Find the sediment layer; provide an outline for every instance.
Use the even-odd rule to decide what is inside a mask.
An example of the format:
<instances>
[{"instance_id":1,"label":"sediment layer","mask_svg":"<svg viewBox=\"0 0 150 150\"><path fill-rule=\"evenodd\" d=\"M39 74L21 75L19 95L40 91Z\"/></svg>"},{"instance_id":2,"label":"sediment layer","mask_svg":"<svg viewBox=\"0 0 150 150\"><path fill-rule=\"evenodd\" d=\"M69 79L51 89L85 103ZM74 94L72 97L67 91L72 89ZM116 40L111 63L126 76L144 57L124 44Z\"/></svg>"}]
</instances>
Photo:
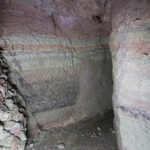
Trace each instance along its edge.
<instances>
[{"instance_id":1,"label":"sediment layer","mask_svg":"<svg viewBox=\"0 0 150 150\"><path fill-rule=\"evenodd\" d=\"M149 117L150 119L150 100L150 92L149 88L150 82L150 30L149 31L150 25L150 2L146 0L140 2L136 1L129 1L127 0L123 1L119 0L113 2L112 5L113 10L112 15L114 16L112 20L112 25L113 31L111 35L110 42L110 48L112 53L113 69L114 88L113 97L113 102L115 114L115 121L117 133L118 149L121 150L128 150L132 149L141 150L148 150L150 143L150 136L149 138L150 131L149 127L150 122ZM120 5L120 7L117 6Z\"/></svg>"}]
</instances>

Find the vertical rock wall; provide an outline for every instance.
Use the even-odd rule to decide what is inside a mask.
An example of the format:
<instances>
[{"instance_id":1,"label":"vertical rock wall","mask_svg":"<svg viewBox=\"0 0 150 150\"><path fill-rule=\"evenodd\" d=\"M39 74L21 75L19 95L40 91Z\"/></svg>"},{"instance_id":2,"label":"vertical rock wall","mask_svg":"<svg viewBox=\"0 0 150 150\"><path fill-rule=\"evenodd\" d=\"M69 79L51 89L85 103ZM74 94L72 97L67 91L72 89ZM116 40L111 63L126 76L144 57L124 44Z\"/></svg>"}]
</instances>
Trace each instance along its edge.
<instances>
[{"instance_id":1,"label":"vertical rock wall","mask_svg":"<svg viewBox=\"0 0 150 150\"><path fill-rule=\"evenodd\" d=\"M68 51L63 50L63 51L35 51L9 52L4 52L3 54L9 63L11 70L10 78L17 86L25 101L27 105L27 109L29 117L29 122L30 128L36 127L38 122L43 129L47 129L51 127L62 126L99 114L101 115L111 107L112 84L111 73L111 58L108 50L106 49L99 48L94 50L73 52L71 53Z\"/></svg>"},{"instance_id":2,"label":"vertical rock wall","mask_svg":"<svg viewBox=\"0 0 150 150\"><path fill-rule=\"evenodd\" d=\"M144 0L140 1L136 0L114 0L112 4L112 27L113 31L111 35L110 46L112 54L113 64L114 89L113 98L113 102L115 114L115 123L117 132L118 150L149 150L150 146L150 0Z\"/></svg>"},{"instance_id":3,"label":"vertical rock wall","mask_svg":"<svg viewBox=\"0 0 150 150\"><path fill-rule=\"evenodd\" d=\"M111 58L108 46L108 37L110 33L110 6L109 1L105 0L98 1L96 0L80 0L76 1L64 0L11 0L6 1L0 1L0 46L6 50L2 53L6 59L10 68L10 80L18 87L19 91L27 105L27 111L29 120L28 124L31 131L37 131L37 127L40 130L58 126L64 126L68 124L76 122L80 120L88 118L98 114L102 117L105 112L111 107L112 84L111 67Z\"/></svg>"},{"instance_id":4,"label":"vertical rock wall","mask_svg":"<svg viewBox=\"0 0 150 150\"><path fill-rule=\"evenodd\" d=\"M111 59L108 46L108 40L111 32L109 45L112 53L114 86L113 102L115 115L115 123L117 132L118 146L119 150L149 150L150 144L150 90L150 48L150 0L84 0L73 1L63 0L36 0L2 0L0 3L0 46L4 48L3 56L5 57L10 67L10 78L14 84L16 84L23 98L27 105L27 111L29 118L29 125L31 129L47 129L61 125L66 125L97 114L103 114L111 104L112 83L111 76ZM4 125L1 129L3 132Z\"/></svg>"}]
</instances>

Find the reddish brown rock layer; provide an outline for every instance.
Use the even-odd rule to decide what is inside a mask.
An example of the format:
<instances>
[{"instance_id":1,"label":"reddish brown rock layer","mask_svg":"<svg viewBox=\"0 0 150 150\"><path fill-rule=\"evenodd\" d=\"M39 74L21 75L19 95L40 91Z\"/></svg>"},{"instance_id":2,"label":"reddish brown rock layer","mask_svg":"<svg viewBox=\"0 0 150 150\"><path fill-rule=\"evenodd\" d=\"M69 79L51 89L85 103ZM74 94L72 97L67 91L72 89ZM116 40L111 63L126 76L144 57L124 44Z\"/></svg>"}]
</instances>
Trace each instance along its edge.
<instances>
[{"instance_id":1,"label":"reddish brown rock layer","mask_svg":"<svg viewBox=\"0 0 150 150\"><path fill-rule=\"evenodd\" d=\"M77 1L59 0L39 1L41 0L36 1L22 0L13 0L9 1L0 1L0 24L1 28L0 35L8 35L6 36L15 35L23 35L27 34L34 35L42 35L40 34L49 35L54 35L60 37L82 39L90 39L94 37L98 37L102 35L106 37L110 32L110 17L107 15L110 13L109 6L104 0L99 3L95 0L84 0Z\"/></svg>"}]
</instances>

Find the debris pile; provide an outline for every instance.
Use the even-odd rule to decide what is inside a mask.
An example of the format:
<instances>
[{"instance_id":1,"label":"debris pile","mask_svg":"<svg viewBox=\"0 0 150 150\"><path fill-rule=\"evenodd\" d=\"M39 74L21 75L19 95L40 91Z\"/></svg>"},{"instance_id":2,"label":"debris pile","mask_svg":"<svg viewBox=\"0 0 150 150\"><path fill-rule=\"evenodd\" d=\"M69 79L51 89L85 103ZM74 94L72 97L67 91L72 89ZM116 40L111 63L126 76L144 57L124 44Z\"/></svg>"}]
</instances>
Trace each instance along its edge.
<instances>
[{"instance_id":1,"label":"debris pile","mask_svg":"<svg viewBox=\"0 0 150 150\"><path fill-rule=\"evenodd\" d=\"M0 150L24 150L26 142L26 124L25 111L24 107L17 105L17 99L16 90L9 84L8 77L8 69L7 64L2 56L0 56Z\"/></svg>"}]
</instances>

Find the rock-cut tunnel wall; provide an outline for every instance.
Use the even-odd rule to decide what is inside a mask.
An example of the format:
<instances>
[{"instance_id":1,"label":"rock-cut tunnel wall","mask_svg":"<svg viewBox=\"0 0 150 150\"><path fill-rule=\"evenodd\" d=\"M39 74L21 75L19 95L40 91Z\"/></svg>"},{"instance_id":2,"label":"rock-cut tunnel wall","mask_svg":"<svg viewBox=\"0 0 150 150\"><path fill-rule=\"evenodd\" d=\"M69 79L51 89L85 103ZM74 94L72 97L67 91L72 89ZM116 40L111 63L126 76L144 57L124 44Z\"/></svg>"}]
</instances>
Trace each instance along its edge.
<instances>
[{"instance_id":1,"label":"rock-cut tunnel wall","mask_svg":"<svg viewBox=\"0 0 150 150\"><path fill-rule=\"evenodd\" d=\"M26 107L28 115L28 128L33 130L38 128L43 129L47 129L58 126L62 126L92 117L98 114L102 117L104 113L111 108L112 84L112 73L111 57L108 46L108 37L110 33L110 18L108 14L110 13L110 3L103 1L102 2L90 0L85 1L49 0L41 0L36 1L30 0L9 0L0 2L0 45L4 50L3 55L8 63L10 71L9 75L12 83L16 85L22 98L22 102Z\"/></svg>"},{"instance_id":2,"label":"rock-cut tunnel wall","mask_svg":"<svg viewBox=\"0 0 150 150\"><path fill-rule=\"evenodd\" d=\"M115 114L115 123L117 132L117 136L118 146L120 150L149 150L150 144L150 0L144 0L140 1L136 0L114 0L112 4L112 31L110 43L110 48L112 53L113 67L114 86L113 93L113 102Z\"/></svg>"},{"instance_id":3,"label":"rock-cut tunnel wall","mask_svg":"<svg viewBox=\"0 0 150 150\"><path fill-rule=\"evenodd\" d=\"M2 0L0 4L0 45L4 50L3 55L6 59L10 68L10 78L17 87L26 105L29 121L29 128L33 129L40 128L46 129L60 125L66 125L98 114L102 115L111 105L112 86L111 63L111 58L113 63L113 106L115 114L115 126L117 133L118 150L149 150L150 144L150 101L150 59L149 55L150 51L150 0L80 0L76 1L72 0L48 0L39 0L35 1L31 0ZM109 47L111 51L110 56Z\"/></svg>"}]
</instances>

